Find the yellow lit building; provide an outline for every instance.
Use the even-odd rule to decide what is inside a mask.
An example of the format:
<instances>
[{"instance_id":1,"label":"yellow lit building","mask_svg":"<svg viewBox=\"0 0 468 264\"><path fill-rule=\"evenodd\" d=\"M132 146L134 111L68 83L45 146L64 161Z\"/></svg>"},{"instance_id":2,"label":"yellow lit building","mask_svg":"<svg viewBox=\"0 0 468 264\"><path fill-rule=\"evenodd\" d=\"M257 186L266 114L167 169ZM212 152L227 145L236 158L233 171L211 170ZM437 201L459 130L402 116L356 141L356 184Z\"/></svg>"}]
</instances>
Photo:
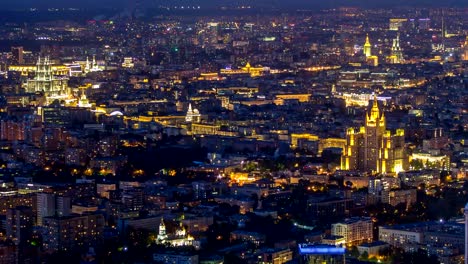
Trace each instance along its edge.
<instances>
[{"instance_id":1,"label":"yellow lit building","mask_svg":"<svg viewBox=\"0 0 468 264\"><path fill-rule=\"evenodd\" d=\"M319 148L318 152L319 154L323 152L324 149L329 148L339 148L343 150L345 149L346 144L346 140L341 138L325 138L319 140Z\"/></svg>"},{"instance_id":2,"label":"yellow lit building","mask_svg":"<svg viewBox=\"0 0 468 264\"><path fill-rule=\"evenodd\" d=\"M252 77L260 76L265 72L269 70L268 68L262 67L252 67L248 61L246 65L246 66L243 67L239 69L221 69L220 72L223 75L227 75L244 74L248 74Z\"/></svg>"},{"instance_id":3,"label":"yellow lit building","mask_svg":"<svg viewBox=\"0 0 468 264\"><path fill-rule=\"evenodd\" d=\"M378 66L379 62L379 60L378 56L372 55L371 56L367 56L366 59L366 63L371 66Z\"/></svg>"},{"instance_id":4,"label":"yellow lit building","mask_svg":"<svg viewBox=\"0 0 468 264\"><path fill-rule=\"evenodd\" d=\"M450 157L446 155L433 155L429 153L413 153L410 157L410 164L413 164L414 169L429 168L446 170L450 170Z\"/></svg>"},{"instance_id":5,"label":"yellow lit building","mask_svg":"<svg viewBox=\"0 0 468 264\"><path fill-rule=\"evenodd\" d=\"M194 242L194 238L188 234L187 233L185 227L181 224L179 229L176 230L175 234L167 234L166 229L166 227L164 223L164 219L161 219L161 221L159 227L159 232L156 238L156 243L158 244L162 244L169 245L173 247L175 247L192 246Z\"/></svg>"},{"instance_id":6,"label":"yellow lit building","mask_svg":"<svg viewBox=\"0 0 468 264\"><path fill-rule=\"evenodd\" d=\"M403 60L403 54L400 45L399 34L397 34L397 38L392 40L394 41L393 42L391 50L391 54L388 58L388 61L393 64L398 64L402 62Z\"/></svg>"},{"instance_id":7,"label":"yellow lit building","mask_svg":"<svg viewBox=\"0 0 468 264\"><path fill-rule=\"evenodd\" d=\"M406 18L391 18L389 21L389 30L393 31L397 31L404 25L402 24L408 21Z\"/></svg>"},{"instance_id":8,"label":"yellow lit building","mask_svg":"<svg viewBox=\"0 0 468 264\"><path fill-rule=\"evenodd\" d=\"M255 177L251 177L248 172L231 172L229 176L229 177L231 181L239 184L242 185L245 183L250 183L256 180L256 178Z\"/></svg>"},{"instance_id":9,"label":"yellow lit building","mask_svg":"<svg viewBox=\"0 0 468 264\"><path fill-rule=\"evenodd\" d=\"M465 41L464 43L463 56L463 60L468 61L468 36L467 36Z\"/></svg>"},{"instance_id":10,"label":"yellow lit building","mask_svg":"<svg viewBox=\"0 0 468 264\"><path fill-rule=\"evenodd\" d=\"M361 218L355 217L353 218L349 218L344 220L344 221L332 224L331 229L331 235L336 236L341 236L345 238L345 243L348 245L354 245L359 244L363 242L371 242L373 235L373 223L371 217L363 217Z\"/></svg>"},{"instance_id":11,"label":"yellow lit building","mask_svg":"<svg viewBox=\"0 0 468 264\"><path fill-rule=\"evenodd\" d=\"M319 139L320 138L316 135L307 133L303 133L301 134L291 134L291 148L294 149L298 148L300 144L299 145L299 141L318 141Z\"/></svg>"},{"instance_id":12,"label":"yellow lit building","mask_svg":"<svg viewBox=\"0 0 468 264\"><path fill-rule=\"evenodd\" d=\"M386 130L386 121L384 113L380 109L375 96L371 109L366 115L365 126L356 131L354 128L349 128L347 132L345 148L342 155L341 166L341 170L356 170L377 173L397 173L406 170L408 166L408 160L404 145L404 129L398 129L395 134L391 134L390 130Z\"/></svg>"},{"instance_id":13,"label":"yellow lit building","mask_svg":"<svg viewBox=\"0 0 468 264\"><path fill-rule=\"evenodd\" d=\"M57 76L53 74L52 70L52 66L49 57L39 58L36 65L35 75L33 79L28 80L25 88L28 93L36 93L41 92L45 95L47 100L47 104L49 104L55 100L65 100L69 99L71 95L70 90L68 86L68 78L65 76Z\"/></svg>"},{"instance_id":14,"label":"yellow lit building","mask_svg":"<svg viewBox=\"0 0 468 264\"><path fill-rule=\"evenodd\" d=\"M311 94L279 94L275 96L276 99L289 100L297 100L300 102L307 102L310 100Z\"/></svg>"},{"instance_id":15,"label":"yellow lit building","mask_svg":"<svg viewBox=\"0 0 468 264\"><path fill-rule=\"evenodd\" d=\"M21 72L19 73L23 76L27 76L31 73L35 73L37 69L37 65L11 65L8 67L8 71L17 72ZM70 68L64 65L51 65L51 71L53 75L59 75L66 76L70 75Z\"/></svg>"},{"instance_id":16,"label":"yellow lit building","mask_svg":"<svg viewBox=\"0 0 468 264\"><path fill-rule=\"evenodd\" d=\"M372 56L371 48L371 44L369 39L369 35L367 33L366 37L366 41L363 47L363 52L366 57L368 57Z\"/></svg>"}]
</instances>

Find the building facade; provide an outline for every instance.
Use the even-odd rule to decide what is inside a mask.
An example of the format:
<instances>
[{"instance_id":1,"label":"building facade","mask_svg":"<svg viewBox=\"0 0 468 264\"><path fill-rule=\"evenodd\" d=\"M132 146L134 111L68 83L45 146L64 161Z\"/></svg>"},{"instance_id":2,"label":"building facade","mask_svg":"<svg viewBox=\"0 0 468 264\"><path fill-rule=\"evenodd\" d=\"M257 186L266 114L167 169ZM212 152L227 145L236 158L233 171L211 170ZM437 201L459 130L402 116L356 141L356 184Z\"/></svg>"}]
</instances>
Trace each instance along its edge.
<instances>
[{"instance_id":1,"label":"building facade","mask_svg":"<svg viewBox=\"0 0 468 264\"><path fill-rule=\"evenodd\" d=\"M371 109L366 115L365 126L356 131L353 127L348 129L346 137L346 143L341 162L341 169L346 170L351 170L364 171L376 173L397 173L404 170L408 167L408 163L404 139L405 134L403 129L397 129L395 135L386 129L386 121L385 114L380 109L375 96Z\"/></svg>"},{"instance_id":2,"label":"building facade","mask_svg":"<svg viewBox=\"0 0 468 264\"><path fill-rule=\"evenodd\" d=\"M41 92L45 95L48 105L55 100L63 100L69 98L68 78L63 76L59 77L52 74L52 65L48 57L43 58L39 57L36 66L35 77L27 82L26 87L26 91L29 93L34 93Z\"/></svg>"},{"instance_id":3,"label":"building facade","mask_svg":"<svg viewBox=\"0 0 468 264\"><path fill-rule=\"evenodd\" d=\"M468 263L468 203L467 203L464 209L465 223L465 263Z\"/></svg>"},{"instance_id":4,"label":"building facade","mask_svg":"<svg viewBox=\"0 0 468 264\"><path fill-rule=\"evenodd\" d=\"M371 219L372 218L364 217L362 218L353 218L345 219L345 221L333 224L331 228L331 236L341 236L345 238L345 244L358 244L364 242L371 242L373 239L373 223Z\"/></svg>"},{"instance_id":5,"label":"building facade","mask_svg":"<svg viewBox=\"0 0 468 264\"><path fill-rule=\"evenodd\" d=\"M44 233L43 231L44 249L52 251L60 250L67 251L77 247L81 247L92 246L99 243L102 238L105 223L104 216L100 214L90 214L88 215L74 215L61 217L57 216L51 217L45 217L43 220Z\"/></svg>"}]
</instances>

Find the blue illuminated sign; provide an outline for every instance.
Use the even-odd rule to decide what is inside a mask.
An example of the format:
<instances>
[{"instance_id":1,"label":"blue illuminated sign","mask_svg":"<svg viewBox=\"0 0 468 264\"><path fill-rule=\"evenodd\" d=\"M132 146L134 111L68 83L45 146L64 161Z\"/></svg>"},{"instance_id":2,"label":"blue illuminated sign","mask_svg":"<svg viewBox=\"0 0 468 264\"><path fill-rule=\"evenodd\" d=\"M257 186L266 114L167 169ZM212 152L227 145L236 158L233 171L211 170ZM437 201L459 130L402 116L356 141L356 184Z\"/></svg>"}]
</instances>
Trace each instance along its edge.
<instances>
[{"instance_id":1,"label":"blue illuminated sign","mask_svg":"<svg viewBox=\"0 0 468 264\"><path fill-rule=\"evenodd\" d=\"M345 252L345 248L339 247L328 246L320 245L316 245L300 244L299 247L299 253L302 255L343 255Z\"/></svg>"}]
</instances>

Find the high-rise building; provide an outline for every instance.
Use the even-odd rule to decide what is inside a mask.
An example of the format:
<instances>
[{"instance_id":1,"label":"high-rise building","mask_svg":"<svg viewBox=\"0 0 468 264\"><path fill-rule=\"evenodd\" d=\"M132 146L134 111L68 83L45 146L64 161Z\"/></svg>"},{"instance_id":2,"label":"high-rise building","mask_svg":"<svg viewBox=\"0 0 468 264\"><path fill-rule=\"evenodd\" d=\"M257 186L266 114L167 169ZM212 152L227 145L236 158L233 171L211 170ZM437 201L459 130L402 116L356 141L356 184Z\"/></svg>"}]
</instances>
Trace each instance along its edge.
<instances>
[{"instance_id":1,"label":"high-rise building","mask_svg":"<svg viewBox=\"0 0 468 264\"><path fill-rule=\"evenodd\" d=\"M130 210L131 211L137 211L143 209L144 193L142 188L131 188L133 189L129 189L123 190L122 197L122 203L126 209Z\"/></svg>"},{"instance_id":2,"label":"high-rise building","mask_svg":"<svg viewBox=\"0 0 468 264\"><path fill-rule=\"evenodd\" d=\"M428 30L430 29L430 25L431 21L429 18L420 18L418 21L418 26L419 30Z\"/></svg>"},{"instance_id":3,"label":"high-rise building","mask_svg":"<svg viewBox=\"0 0 468 264\"><path fill-rule=\"evenodd\" d=\"M43 221L43 234L44 248L47 250L69 250L77 246L93 246L99 243L102 238L105 223L103 214L88 214L86 215L78 215L45 217Z\"/></svg>"},{"instance_id":4,"label":"high-rise building","mask_svg":"<svg viewBox=\"0 0 468 264\"><path fill-rule=\"evenodd\" d=\"M467 35L465 42L464 41L463 56L463 60L468 61L468 37Z\"/></svg>"},{"instance_id":5,"label":"high-rise building","mask_svg":"<svg viewBox=\"0 0 468 264\"><path fill-rule=\"evenodd\" d=\"M63 216L67 216L71 214L71 208L72 210L71 202L71 198L67 196L56 196L56 215L60 217Z\"/></svg>"},{"instance_id":6,"label":"high-rise building","mask_svg":"<svg viewBox=\"0 0 468 264\"><path fill-rule=\"evenodd\" d=\"M401 29L403 26L408 20L409 19L403 18L390 18L389 23L389 30L393 31L397 31Z\"/></svg>"},{"instance_id":7,"label":"high-rise building","mask_svg":"<svg viewBox=\"0 0 468 264\"><path fill-rule=\"evenodd\" d=\"M366 41L363 47L363 52L366 57L368 57L372 56L371 49L371 44L369 39L369 35L367 33L366 37Z\"/></svg>"},{"instance_id":8,"label":"high-rise building","mask_svg":"<svg viewBox=\"0 0 468 264\"><path fill-rule=\"evenodd\" d=\"M12 56L14 61L14 63L19 64L24 64L24 59L23 54L24 50L22 46L17 46L19 47L11 47Z\"/></svg>"},{"instance_id":9,"label":"high-rise building","mask_svg":"<svg viewBox=\"0 0 468 264\"><path fill-rule=\"evenodd\" d=\"M52 193L38 193L37 196L37 225L42 227L43 223L43 218L49 216L53 216L55 213L55 195Z\"/></svg>"},{"instance_id":10,"label":"high-rise building","mask_svg":"<svg viewBox=\"0 0 468 264\"><path fill-rule=\"evenodd\" d=\"M346 144L342 154L341 169L346 170L354 170L377 173L397 173L406 169L408 165L407 156L404 144L404 129L397 129L395 135L386 129L386 123L385 114L381 111L376 97L375 96L372 106L366 115L365 126L357 130L351 128L347 129Z\"/></svg>"},{"instance_id":11,"label":"high-rise building","mask_svg":"<svg viewBox=\"0 0 468 264\"><path fill-rule=\"evenodd\" d=\"M31 207L23 206L17 206L19 207L12 208L7 210L6 219L6 235L8 239L11 239L17 246L21 243L25 243L32 234L32 229L34 225L34 217L33 212Z\"/></svg>"},{"instance_id":12,"label":"high-rise building","mask_svg":"<svg viewBox=\"0 0 468 264\"><path fill-rule=\"evenodd\" d=\"M465 222L465 263L468 263L468 202L465 206L464 210Z\"/></svg>"},{"instance_id":13,"label":"high-rise building","mask_svg":"<svg viewBox=\"0 0 468 264\"><path fill-rule=\"evenodd\" d=\"M396 39L393 39L393 42L391 50L390 62L396 64L398 64L402 62L403 60L403 54L400 45L399 33L398 32Z\"/></svg>"},{"instance_id":14,"label":"high-rise building","mask_svg":"<svg viewBox=\"0 0 468 264\"><path fill-rule=\"evenodd\" d=\"M42 192L37 194L37 225L42 227L44 218L47 217L57 216L61 217L63 216L67 216L71 214L71 198L66 196L59 196L53 193Z\"/></svg>"},{"instance_id":15,"label":"high-rise building","mask_svg":"<svg viewBox=\"0 0 468 264\"><path fill-rule=\"evenodd\" d=\"M52 74L52 65L48 56L44 58L39 57L36 66L35 77L27 82L26 89L27 92L32 93L43 92L47 100L47 104L49 104L55 100L63 100L69 97L68 79L64 76L59 77Z\"/></svg>"}]
</instances>

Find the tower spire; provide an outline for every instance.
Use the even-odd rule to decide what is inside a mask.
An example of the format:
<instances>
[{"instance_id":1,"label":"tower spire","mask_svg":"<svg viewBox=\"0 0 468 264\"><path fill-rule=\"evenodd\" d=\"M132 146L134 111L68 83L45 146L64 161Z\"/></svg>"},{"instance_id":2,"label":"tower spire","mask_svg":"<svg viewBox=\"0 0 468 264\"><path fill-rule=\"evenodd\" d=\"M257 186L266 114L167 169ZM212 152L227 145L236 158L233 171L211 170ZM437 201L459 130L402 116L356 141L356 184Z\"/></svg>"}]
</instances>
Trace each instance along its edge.
<instances>
[{"instance_id":1,"label":"tower spire","mask_svg":"<svg viewBox=\"0 0 468 264\"><path fill-rule=\"evenodd\" d=\"M369 39L369 35L367 33L366 35L366 40L363 48L364 54L366 57L370 57L372 55L371 52L371 44Z\"/></svg>"},{"instance_id":2,"label":"tower spire","mask_svg":"<svg viewBox=\"0 0 468 264\"><path fill-rule=\"evenodd\" d=\"M377 95L374 94L373 104L371 110L369 114L369 118L373 120L376 120L381 117L380 111L377 98Z\"/></svg>"}]
</instances>

